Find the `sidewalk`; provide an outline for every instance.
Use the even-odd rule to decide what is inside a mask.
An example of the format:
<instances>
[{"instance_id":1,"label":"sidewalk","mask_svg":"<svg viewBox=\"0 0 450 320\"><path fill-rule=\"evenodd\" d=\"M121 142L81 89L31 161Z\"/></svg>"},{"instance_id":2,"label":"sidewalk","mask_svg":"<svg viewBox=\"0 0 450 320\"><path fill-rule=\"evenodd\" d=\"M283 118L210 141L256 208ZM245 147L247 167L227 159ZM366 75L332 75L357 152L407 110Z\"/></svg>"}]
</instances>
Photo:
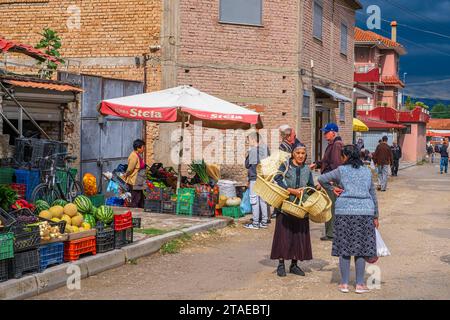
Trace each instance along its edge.
<instances>
[{"instance_id":1,"label":"sidewalk","mask_svg":"<svg viewBox=\"0 0 450 320\"><path fill-rule=\"evenodd\" d=\"M133 217L141 217L141 229L134 231L134 243L119 249L86 257L74 262L61 264L47 269L41 273L32 274L19 279L15 279L9 280L0 284L0 300L21 299L29 298L67 285L67 283L72 276L73 279L73 271L71 266L78 266L81 273L81 280L105 271L111 269L119 267L133 260L150 255L159 251L162 245L185 234L193 234L206 231L212 229L224 228L232 222L231 218L222 217L218 218L210 218L183 216L171 214L164 214L144 212L142 209L132 209ZM130 208L114 208L115 213L127 212Z\"/></svg>"}]
</instances>

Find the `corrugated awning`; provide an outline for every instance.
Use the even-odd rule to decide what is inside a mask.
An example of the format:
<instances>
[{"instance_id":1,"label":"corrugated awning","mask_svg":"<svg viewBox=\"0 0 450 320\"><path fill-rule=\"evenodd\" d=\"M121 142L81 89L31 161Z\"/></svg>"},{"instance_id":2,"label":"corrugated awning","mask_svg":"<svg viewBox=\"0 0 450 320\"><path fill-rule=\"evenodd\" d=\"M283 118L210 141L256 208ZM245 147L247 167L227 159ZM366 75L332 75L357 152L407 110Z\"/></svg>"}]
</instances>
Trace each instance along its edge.
<instances>
[{"instance_id":1,"label":"corrugated awning","mask_svg":"<svg viewBox=\"0 0 450 320\"><path fill-rule=\"evenodd\" d=\"M405 126L398 124L391 123L383 121L370 119L360 118L361 121L370 129L402 129L406 128Z\"/></svg>"},{"instance_id":2,"label":"corrugated awning","mask_svg":"<svg viewBox=\"0 0 450 320\"><path fill-rule=\"evenodd\" d=\"M314 88L331 97L336 101L348 102L352 102L352 99L338 93L331 89L318 86L313 86Z\"/></svg>"},{"instance_id":3,"label":"corrugated awning","mask_svg":"<svg viewBox=\"0 0 450 320\"><path fill-rule=\"evenodd\" d=\"M427 136L430 137L450 137L450 130L427 130Z\"/></svg>"},{"instance_id":4,"label":"corrugated awning","mask_svg":"<svg viewBox=\"0 0 450 320\"><path fill-rule=\"evenodd\" d=\"M6 79L2 81L5 82L15 86L26 87L41 89L53 90L58 91L65 92L69 91L74 92L82 92L84 91L80 88L74 86L63 84L44 83L42 82L25 81L15 80L6 80Z\"/></svg>"}]
</instances>

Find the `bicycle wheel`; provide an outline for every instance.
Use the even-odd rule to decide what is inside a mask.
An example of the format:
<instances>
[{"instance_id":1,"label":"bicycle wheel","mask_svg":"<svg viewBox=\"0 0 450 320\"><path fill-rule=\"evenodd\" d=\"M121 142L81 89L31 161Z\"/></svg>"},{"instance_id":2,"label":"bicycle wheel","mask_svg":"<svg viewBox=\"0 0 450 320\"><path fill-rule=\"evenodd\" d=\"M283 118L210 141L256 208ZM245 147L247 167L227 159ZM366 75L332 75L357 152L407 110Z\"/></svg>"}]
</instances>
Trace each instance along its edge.
<instances>
[{"instance_id":1,"label":"bicycle wheel","mask_svg":"<svg viewBox=\"0 0 450 320\"><path fill-rule=\"evenodd\" d=\"M68 202L73 202L73 201L78 195L82 195L83 193L83 188L80 182L78 181L74 181L70 179L69 186L68 184L66 198Z\"/></svg>"},{"instance_id":2,"label":"bicycle wheel","mask_svg":"<svg viewBox=\"0 0 450 320\"><path fill-rule=\"evenodd\" d=\"M52 204L55 200L60 198L60 193L56 190L52 188L49 187L48 184L43 183L39 185L34 189L34 190L31 197L33 203L37 200L43 200L47 202L48 204Z\"/></svg>"}]
</instances>

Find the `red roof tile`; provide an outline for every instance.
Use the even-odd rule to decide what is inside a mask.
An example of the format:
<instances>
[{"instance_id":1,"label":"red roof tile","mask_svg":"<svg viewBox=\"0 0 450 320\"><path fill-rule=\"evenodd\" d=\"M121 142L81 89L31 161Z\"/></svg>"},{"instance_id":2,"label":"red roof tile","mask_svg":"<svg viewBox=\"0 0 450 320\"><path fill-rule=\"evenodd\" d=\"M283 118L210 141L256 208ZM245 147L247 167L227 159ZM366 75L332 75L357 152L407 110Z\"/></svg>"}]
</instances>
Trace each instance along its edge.
<instances>
[{"instance_id":1,"label":"red roof tile","mask_svg":"<svg viewBox=\"0 0 450 320\"><path fill-rule=\"evenodd\" d=\"M357 27L355 27L355 44L362 43L368 43L377 44L380 42L386 47L388 48L397 49L399 53L400 54L404 54L404 48L400 43L392 41L391 39L387 38L376 33L371 31L365 30L363 30Z\"/></svg>"},{"instance_id":2,"label":"red roof tile","mask_svg":"<svg viewBox=\"0 0 450 320\"><path fill-rule=\"evenodd\" d=\"M430 130L434 129L435 130L450 130L450 119L430 119L428 124L427 125L427 129Z\"/></svg>"},{"instance_id":3,"label":"red roof tile","mask_svg":"<svg viewBox=\"0 0 450 320\"><path fill-rule=\"evenodd\" d=\"M395 76L383 76L381 80L385 85L398 85L402 87L405 87L404 83L397 77Z\"/></svg>"},{"instance_id":4,"label":"red roof tile","mask_svg":"<svg viewBox=\"0 0 450 320\"><path fill-rule=\"evenodd\" d=\"M60 63L60 61L56 58L45 53L29 45L24 44L8 40L5 39L0 37L0 52L5 52L10 51L21 52L37 59L44 60L49 60L56 63Z\"/></svg>"},{"instance_id":5,"label":"red roof tile","mask_svg":"<svg viewBox=\"0 0 450 320\"><path fill-rule=\"evenodd\" d=\"M63 92L67 91L76 92L83 92L83 90L79 88L73 86L61 84L46 83L29 81L7 80L3 80L6 82L13 85L23 87L27 87L43 89L60 91Z\"/></svg>"}]
</instances>

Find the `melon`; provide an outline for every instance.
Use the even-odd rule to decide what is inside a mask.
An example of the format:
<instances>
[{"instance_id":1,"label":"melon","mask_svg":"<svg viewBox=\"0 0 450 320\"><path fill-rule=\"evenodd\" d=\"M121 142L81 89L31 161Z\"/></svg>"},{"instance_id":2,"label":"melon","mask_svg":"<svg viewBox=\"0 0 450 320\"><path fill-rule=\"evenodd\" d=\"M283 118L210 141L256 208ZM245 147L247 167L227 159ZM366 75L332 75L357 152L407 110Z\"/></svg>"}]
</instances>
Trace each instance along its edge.
<instances>
[{"instance_id":1,"label":"melon","mask_svg":"<svg viewBox=\"0 0 450 320\"><path fill-rule=\"evenodd\" d=\"M79 228L76 226L71 226L72 230L72 234L73 233L79 232Z\"/></svg>"},{"instance_id":2,"label":"melon","mask_svg":"<svg viewBox=\"0 0 450 320\"><path fill-rule=\"evenodd\" d=\"M39 214L39 217L49 220L51 220L53 218L52 213L46 210L43 210L45 211L41 211Z\"/></svg>"},{"instance_id":3,"label":"melon","mask_svg":"<svg viewBox=\"0 0 450 320\"><path fill-rule=\"evenodd\" d=\"M83 221L83 217L81 215L77 215L71 219L72 225L73 226L80 227L82 225Z\"/></svg>"},{"instance_id":4,"label":"melon","mask_svg":"<svg viewBox=\"0 0 450 320\"><path fill-rule=\"evenodd\" d=\"M51 219L51 221L56 222L60 222L61 220L55 217Z\"/></svg>"},{"instance_id":5,"label":"melon","mask_svg":"<svg viewBox=\"0 0 450 320\"><path fill-rule=\"evenodd\" d=\"M52 204L52 206L60 206L64 207L68 202L62 199L59 199L55 200Z\"/></svg>"},{"instance_id":6,"label":"melon","mask_svg":"<svg viewBox=\"0 0 450 320\"><path fill-rule=\"evenodd\" d=\"M85 214L87 215L84 215L84 221L89 224L92 228L96 226L96 220L94 216L89 214Z\"/></svg>"},{"instance_id":7,"label":"melon","mask_svg":"<svg viewBox=\"0 0 450 320\"><path fill-rule=\"evenodd\" d=\"M63 207L58 205L59 206L54 206L52 207L48 210L52 215L53 218L57 218L59 219L63 216L64 212L64 208Z\"/></svg>"},{"instance_id":8,"label":"melon","mask_svg":"<svg viewBox=\"0 0 450 320\"><path fill-rule=\"evenodd\" d=\"M82 232L86 230L82 227L79 227L78 230L78 232Z\"/></svg>"},{"instance_id":9,"label":"melon","mask_svg":"<svg viewBox=\"0 0 450 320\"><path fill-rule=\"evenodd\" d=\"M91 200L87 197L83 195L78 195L73 202L77 207L79 212L83 214L89 213L91 210L93 205L92 204Z\"/></svg>"},{"instance_id":10,"label":"melon","mask_svg":"<svg viewBox=\"0 0 450 320\"><path fill-rule=\"evenodd\" d=\"M41 211L48 210L49 210L50 206L49 205L46 201L42 200L36 200L35 202L36 210L39 214Z\"/></svg>"},{"instance_id":11,"label":"melon","mask_svg":"<svg viewBox=\"0 0 450 320\"><path fill-rule=\"evenodd\" d=\"M66 225L65 229L65 233L72 233L73 231L72 227L73 228L71 225Z\"/></svg>"},{"instance_id":12,"label":"melon","mask_svg":"<svg viewBox=\"0 0 450 320\"><path fill-rule=\"evenodd\" d=\"M113 221L114 213L111 207L104 205L103 205L98 208L96 217L95 218L100 221L104 223L104 224L108 224L112 222Z\"/></svg>"},{"instance_id":13,"label":"melon","mask_svg":"<svg viewBox=\"0 0 450 320\"><path fill-rule=\"evenodd\" d=\"M77 215L77 206L75 204L69 203L64 208L64 214L70 217L73 217Z\"/></svg>"},{"instance_id":14,"label":"melon","mask_svg":"<svg viewBox=\"0 0 450 320\"><path fill-rule=\"evenodd\" d=\"M85 222L84 223L83 221L82 226L85 230L90 230L91 229L91 225L89 223Z\"/></svg>"},{"instance_id":15,"label":"melon","mask_svg":"<svg viewBox=\"0 0 450 320\"><path fill-rule=\"evenodd\" d=\"M69 226L71 226L71 217L67 215L63 215L61 219L61 221L66 221L66 227Z\"/></svg>"}]
</instances>

